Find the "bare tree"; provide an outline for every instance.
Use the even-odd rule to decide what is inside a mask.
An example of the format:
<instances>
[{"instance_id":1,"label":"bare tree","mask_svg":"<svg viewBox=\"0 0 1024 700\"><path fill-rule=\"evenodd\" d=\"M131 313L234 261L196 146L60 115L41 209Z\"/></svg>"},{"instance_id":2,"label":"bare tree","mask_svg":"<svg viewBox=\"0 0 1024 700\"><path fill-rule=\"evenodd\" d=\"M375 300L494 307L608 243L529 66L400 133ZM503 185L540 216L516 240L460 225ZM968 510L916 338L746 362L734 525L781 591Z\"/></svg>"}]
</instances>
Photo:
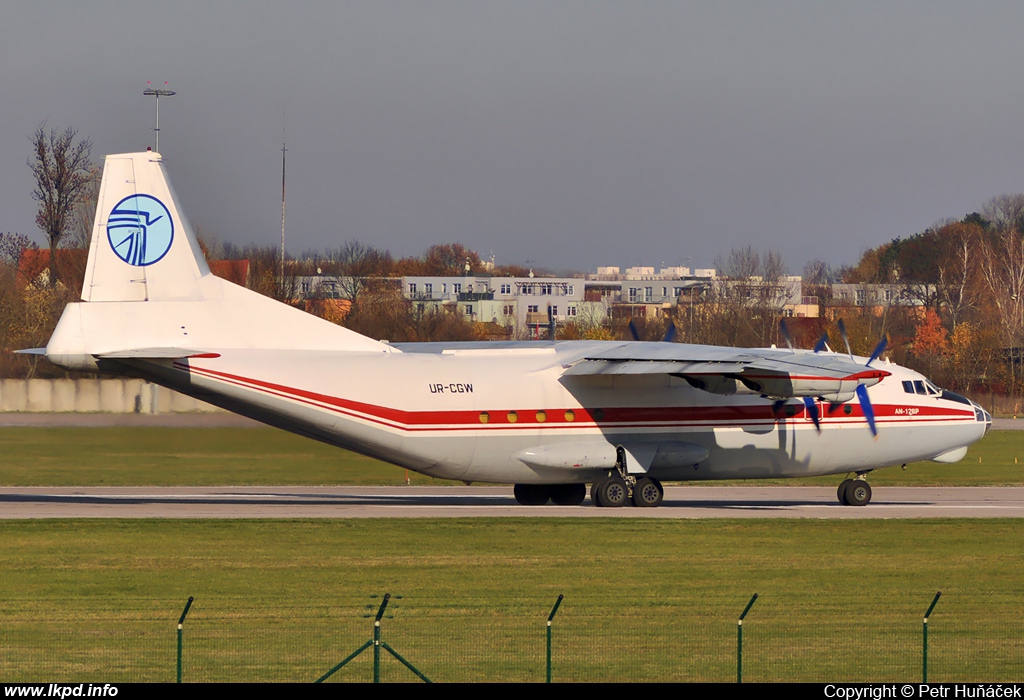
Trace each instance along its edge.
<instances>
[{"instance_id":1,"label":"bare tree","mask_svg":"<svg viewBox=\"0 0 1024 700\"><path fill-rule=\"evenodd\" d=\"M1016 395L1016 354L1024 339L1024 236L1013 226L999 225L993 235L982 239L980 268L987 287L989 300L994 310L1002 337L1002 344L1010 354L1010 371L1009 390L1011 395Z\"/></svg>"},{"instance_id":2,"label":"bare tree","mask_svg":"<svg viewBox=\"0 0 1024 700\"><path fill-rule=\"evenodd\" d=\"M338 273L337 283L340 288L342 297L353 303L357 302L374 277L382 277L390 271L392 260L389 252L380 250L356 241L349 241L336 251L328 251L328 256L335 265Z\"/></svg>"},{"instance_id":3,"label":"bare tree","mask_svg":"<svg viewBox=\"0 0 1024 700\"><path fill-rule=\"evenodd\" d=\"M998 230L1003 231L1011 229L1020 231L1024 226L1024 194L1007 194L994 197L985 204L982 209L982 215Z\"/></svg>"},{"instance_id":4,"label":"bare tree","mask_svg":"<svg viewBox=\"0 0 1024 700\"><path fill-rule=\"evenodd\" d=\"M947 225L940 229L944 242L944 251L939 263L938 294L941 306L949 316L951 330L955 331L957 327L964 319L965 315L977 307L981 297L981 289L976 272L978 265L978 248L983 235L982 229L978 225L956 222Z\"/></svg>"},{"instance_id":5,"label":"bare tree","mask_svg":"<svg viewBox=\"0 0 1024 700\"><path fill-rule=\"evenodd\" d=\"M50 251L50 286L56 286L58 280L56 251L65 233L74 226L76 210L89 193L89 188L96 174L91 161L91 141L87 139L77 140L77 131L69 127L62 134L53 129L47 130L45 122L38 127L31 139L34 156L27 161L37 183L31 197L40 203L36 222L47 238Z\"/></svg>"}]
</instances>

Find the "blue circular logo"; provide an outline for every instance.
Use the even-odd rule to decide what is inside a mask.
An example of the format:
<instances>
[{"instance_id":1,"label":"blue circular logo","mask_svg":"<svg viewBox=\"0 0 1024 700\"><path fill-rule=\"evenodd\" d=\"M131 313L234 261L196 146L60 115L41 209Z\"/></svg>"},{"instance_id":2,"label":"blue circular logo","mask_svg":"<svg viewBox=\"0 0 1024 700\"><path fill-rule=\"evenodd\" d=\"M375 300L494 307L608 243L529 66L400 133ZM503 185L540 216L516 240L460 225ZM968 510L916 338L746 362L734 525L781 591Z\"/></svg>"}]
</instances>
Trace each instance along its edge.
<instances>
[{"instance_id":1,"label":"blue circular logo","mask_svg":"<svg viewBox=\"0 0 1024 700\"><path fill-rule=\"evenodd\" d=\"M161 201L150 195L138 194L124 198L111 210L107 222L108 240L113 251L123 261L134 266L147 266L155 263L164 257L171 247L174 231L173 222L169 211Z\"/></svg>"}]
</instances>

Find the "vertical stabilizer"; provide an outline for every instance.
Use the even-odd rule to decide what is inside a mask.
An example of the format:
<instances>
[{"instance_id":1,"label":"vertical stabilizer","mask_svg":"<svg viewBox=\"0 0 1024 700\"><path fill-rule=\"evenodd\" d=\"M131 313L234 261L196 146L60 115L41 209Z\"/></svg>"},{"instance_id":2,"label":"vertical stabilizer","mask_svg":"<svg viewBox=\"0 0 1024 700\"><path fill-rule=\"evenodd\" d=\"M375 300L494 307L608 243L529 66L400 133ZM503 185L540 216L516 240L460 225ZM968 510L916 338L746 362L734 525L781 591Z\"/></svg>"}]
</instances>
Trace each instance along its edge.
<instances>
[{"instance_id":1,"label":"vertical stabilizer","mask_svg":"<svg viewBox=\"0 0 1024 700\"><path fill-rule=\"evenodd\" d=\"M176 195L170 185L160 154L152 152L106 156L82 294L83 301L178 301L203 299L200 279L210 273L194 233L181 211Z\"/></svg>"}]
</instances>

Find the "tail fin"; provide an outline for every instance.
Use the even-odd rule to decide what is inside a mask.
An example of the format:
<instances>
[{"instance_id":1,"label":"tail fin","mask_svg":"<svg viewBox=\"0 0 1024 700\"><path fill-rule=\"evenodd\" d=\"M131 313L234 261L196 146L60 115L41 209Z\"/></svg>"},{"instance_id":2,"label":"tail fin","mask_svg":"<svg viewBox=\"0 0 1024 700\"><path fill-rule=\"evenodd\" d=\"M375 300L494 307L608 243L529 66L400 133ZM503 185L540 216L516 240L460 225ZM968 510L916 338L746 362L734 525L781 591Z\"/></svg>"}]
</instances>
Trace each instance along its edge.
<instances>
[{"instance_id":1,"label":"tail fin","mask_svg":"<svg viewBox=\"0 0 1024 700\"><path fill-rule=\"evenodd\" d=\"M73 369L96 369L95 357L148 359L180 357L185 350L206 352L227 349L268 349L397 352L394 348L212 275L194 233L181 210L158 153L107 155L82 293L82 303L68 305L47 346L47 357L56 364Z\"/></svg>"},{"instance_id":2,"label":"tail fin","mask_svg":"<svg viewBox=\"0 0 1024 700\"><path fill-rule=\"evenodd\" d=\"M151 152L106 156L82 295L83 301L172 301L199 300L203 298L201 278L211 274L194 233L181 211L176 195L170 185L160 154Z\"/></svg>"}]
</instances>

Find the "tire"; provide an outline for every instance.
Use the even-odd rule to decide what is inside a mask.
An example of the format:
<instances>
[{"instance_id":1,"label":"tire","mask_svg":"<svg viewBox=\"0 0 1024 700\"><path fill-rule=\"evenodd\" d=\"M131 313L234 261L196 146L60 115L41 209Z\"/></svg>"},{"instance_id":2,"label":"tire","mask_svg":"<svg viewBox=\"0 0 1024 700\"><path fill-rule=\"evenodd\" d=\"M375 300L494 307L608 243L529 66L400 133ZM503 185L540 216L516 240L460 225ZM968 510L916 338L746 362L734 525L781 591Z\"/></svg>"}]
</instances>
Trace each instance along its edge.
<instances>
[{"instance_id":1,"label":"tire","mask_svg":"<svg viewBox=\"0 0 1024 700\"><path fill-rule=\"evenodd\" d=\"M517 502L522 505L533 506L546 505L550 497L549 487L545 485L529 484L516 484L514 487L514 494Z\"/></svg>"},{"instance_id":2,"label":"tire","mask_svg":"<svg viewBox=\"0 0 1024 700\"><path fill-rule=\"evenodd\" d=\"M623 479L617 476L613 476L604 480L601 484L599 490L599 498L603 505L607 507L620 507L625 505L629 499L627 487Z\"/></svg>"},{"instance_id":3,"label":"tire","mask_svg":"<svg viewBox=\"0 0 1024 700\"><path fill-rule=\"evenodd\" d=\"M870 502L872 494L871 488L867 481L863 480L856 480L846 489L846 498L848 505L857 506L865 506Z\"/></svg>"},{"instance_id":4,"label":"tire","mask_svg":"<svg viewBox=\"0 0 1024 700\"><path fill-rule=\"evenodd\" d=\"M837 490L837 497L841 505L850 505L847 499L846 493L848 488L855 481L851 479L845 479L839 486Z\"/></svg>"},{"instance_id":5,"label":"tire","mask_svg":"<svg viewBox=\"0 0 1024 700\"><path fill-rule=\"evenodd\" d=\"M601 477L591 485L590 494L591 501L595 507L605 507L604 503L601 501L600 492L600 488L607 477Z\"/></svg>"},{"instance_id":6,"label":"tire","mask_svg":"<svg viewBox=\"0 0 1024 700\"><path fill-rule=\"evenodd\" d=\"M631 500L634 507L657 507L661 503L663 496L663 489L660 484L656 480L646 477L642 477L637 480L634 486Z\"/></svg>"},{"instance_id":7,"label":"tire","mask_svg":"<svg viewBox=\"0 0 1024 700\"><path fill-rule=\"evenodd\" d=\"M577 506L583 503L586 496L586 485L581 483L576 484L560 484L549 487L551 500L555 505L568 506Z\"/></svg>"}]
</instances>

